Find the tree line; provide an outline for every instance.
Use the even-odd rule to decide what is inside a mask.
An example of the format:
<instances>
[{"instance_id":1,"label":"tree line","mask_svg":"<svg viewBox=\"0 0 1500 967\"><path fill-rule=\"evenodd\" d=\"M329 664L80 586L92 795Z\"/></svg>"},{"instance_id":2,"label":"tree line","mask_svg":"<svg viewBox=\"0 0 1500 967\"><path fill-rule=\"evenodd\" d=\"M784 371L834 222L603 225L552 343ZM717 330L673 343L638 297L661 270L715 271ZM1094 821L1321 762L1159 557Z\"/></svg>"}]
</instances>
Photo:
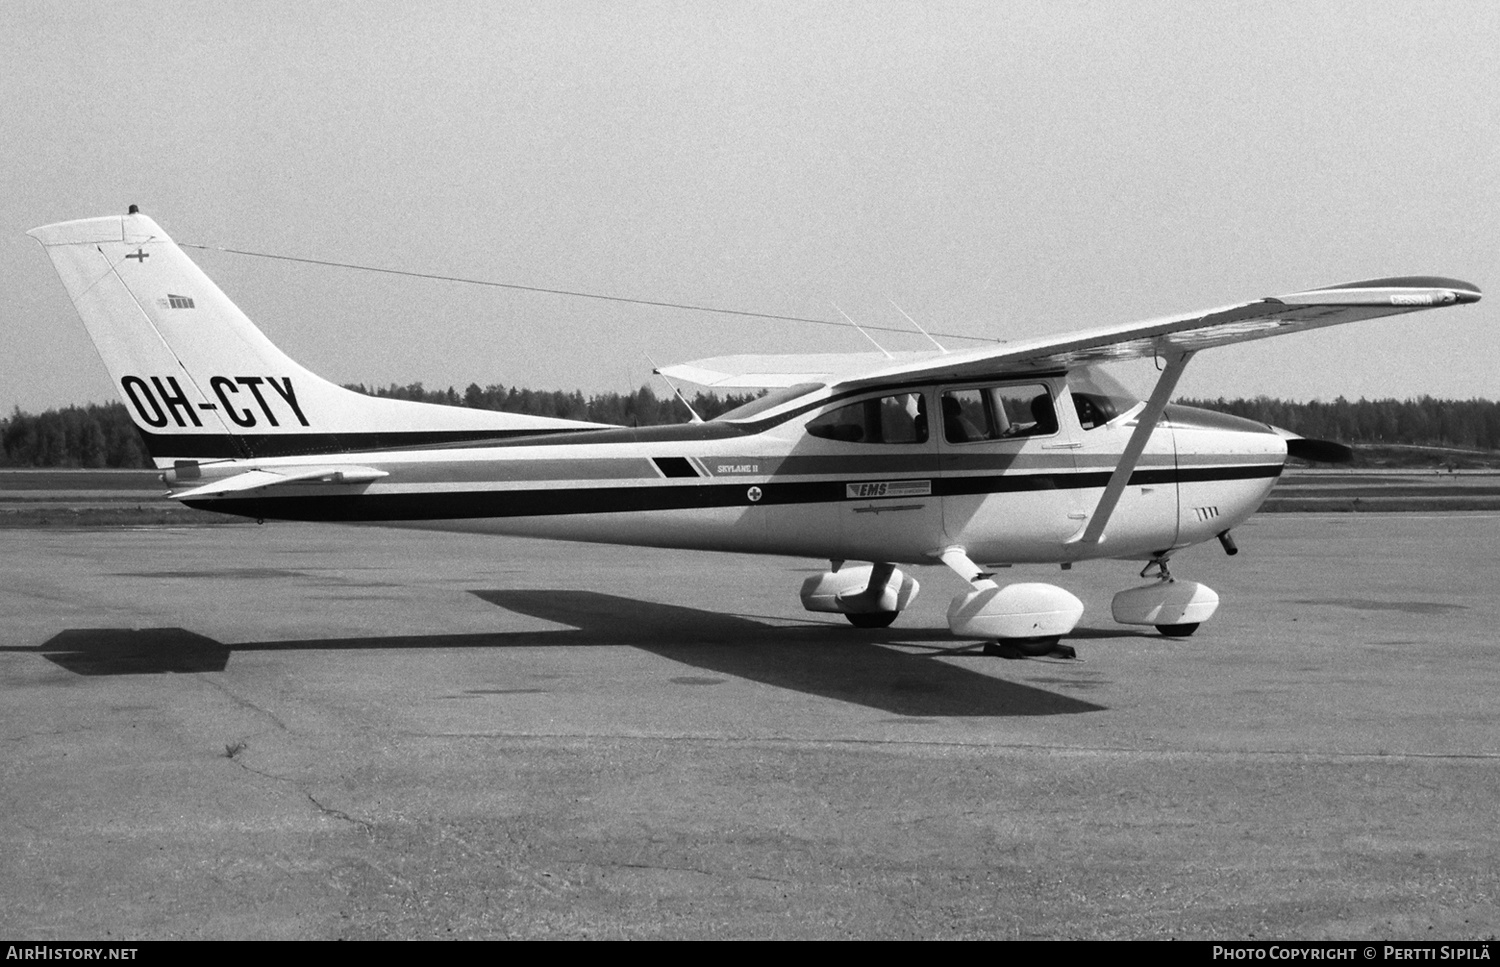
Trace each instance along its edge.
<instances>
[{"instance_id":1,"label":"tree line","mask_svg":"<svg viewBox=\"0 0 1500 967\"><path fill-rule=\"evenodd\" d=\"M1500 403L1488 400L1444 400L1428 396L1402 401L1392 399L1295 402L1261 396L1253 399L1178 400L1184 403L1276 425L1305 436L1359 445L1410 445L1500 451ZM152 465L122 403L77 405L33 415L18 409L0 422L0 466L27 467L140 468ZM420 383L369 388L359 383L346 387L367 395L628 426L646 426L687 422L690 414L674 396L659 397L648 385L627 394L612 392L585 397L581 391L537 391L517 387L469 385L465 390L428 390ZM694 410L708 420L750 400L752 395L717 396L700 392L691 399Z\"/></svg>"},{"instance_id":2,"label":"tree line","mask_svg":"<svg viewBox=\"0 0 1500 967\"><path fill-rule=\"evenodd\" d=\"M40 414L27 414L18 408L0 423L0 466L27 468L145 468L153 466L123 402L57 408ZM484 387L472 384L464 390L428 390L420 383L379 387L350 384L346 388L372 396L628 426L646 426L689 422L690 414L676 396L658 397L648 385L632 393L607 392L585 397L581 391L540 391L494 384ZM753 399L753 394L718 396L701 392L692 398L693 409L704 419L711 419Z\"/></svg>"},{"instance_id":3,"label":"tree line","mask_svg":"<svg viewBox=\"0 0 1500 967\"><path fill-rule=\"evenodd\" d=\"M428 390L418 383L367 388L364 384L348 384L344 387L367 395L536 416L560 418L628 426L648 426L689 422L691 416L683 403L674 396L658 397L648 385L632 393L607 392L586 397L579 391L540 391L494 384L482 388L473 383L460 393L451 386L445 390ZM755 394L718 396L699 392L691 399L693 410L703 419L708 420L750 401Z\"/></svg>"},{"instance_id":4,"label":"tree line","mask_svg":"<svg viewBox=\"0 0 1500 967\"><path fill-rule=\"evenodd\" d=\"M1332 401L1291 402L1262 396L1250 399L1179 400L1183 403L1275 425L1310 438L1332 440L1355 445L1416 445L1492 451L1500 450L1500 402L1480 399L1450 400L1426 396L1402 401L1391 399L1349 401L1342 396Z\"/></svg>"}]
</instances>

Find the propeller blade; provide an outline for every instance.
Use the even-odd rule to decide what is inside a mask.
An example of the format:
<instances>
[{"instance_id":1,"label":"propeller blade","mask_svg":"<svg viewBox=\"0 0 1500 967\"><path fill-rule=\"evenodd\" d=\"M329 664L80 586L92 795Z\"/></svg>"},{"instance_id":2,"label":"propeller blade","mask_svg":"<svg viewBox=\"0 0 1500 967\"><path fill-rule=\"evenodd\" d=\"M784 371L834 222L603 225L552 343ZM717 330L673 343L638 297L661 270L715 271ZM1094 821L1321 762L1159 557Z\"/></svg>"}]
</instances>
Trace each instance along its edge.
<instances>
[{"instance_id":1,"label":"propeller blade","mask_svg":"<svg viewBox=\"0 0 1500 967\"><path fill-rule=\"evenodd\" d=\"M1334 441L1312 439L1301 437L1291 437L1286 440L1288 455L1311 462L1326 463L1348 463L1352 461L1354 452L1351 447Z\"/></svg>"}]
</instances>

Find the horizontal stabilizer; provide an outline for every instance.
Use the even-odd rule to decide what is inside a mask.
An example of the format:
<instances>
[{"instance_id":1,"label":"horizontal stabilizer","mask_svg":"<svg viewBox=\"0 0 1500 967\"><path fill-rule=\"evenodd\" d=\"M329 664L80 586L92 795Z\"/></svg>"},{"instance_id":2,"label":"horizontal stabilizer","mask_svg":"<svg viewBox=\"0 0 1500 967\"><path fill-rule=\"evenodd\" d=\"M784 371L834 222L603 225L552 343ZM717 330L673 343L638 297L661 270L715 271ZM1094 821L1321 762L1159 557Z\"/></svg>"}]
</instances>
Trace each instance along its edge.
<instances>
[{"instance_id":1,"label":"horizontal stabilizer","mask_svg":"<svg viewBox=\"0 0 1500 967\"><path fill-rule=\"evenodd\" d=\"M325 482L335 484L355 484L368 483L387 476L387 472L368 467L356 466L328 467L324 466L290 471L254 469L184 491L170 494L172 498L182 500L235 493L297 483Z\"/></svg>"}]
</instances>

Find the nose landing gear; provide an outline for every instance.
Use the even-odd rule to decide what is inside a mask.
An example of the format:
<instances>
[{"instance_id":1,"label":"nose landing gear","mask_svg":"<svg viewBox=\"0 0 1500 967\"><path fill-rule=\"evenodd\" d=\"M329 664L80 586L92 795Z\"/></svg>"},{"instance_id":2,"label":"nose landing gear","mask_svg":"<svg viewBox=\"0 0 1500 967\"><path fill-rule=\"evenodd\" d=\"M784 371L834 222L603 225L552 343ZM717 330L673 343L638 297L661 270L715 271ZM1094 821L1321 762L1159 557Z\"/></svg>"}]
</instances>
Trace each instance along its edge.
<instances>
[{"instance_id":1,"label":"nose landing gear","mask_svg":"<svg viewBox=\"0 0 1500 967\"><path fill-rule=\"evenodd\" d=\"M1120 592L1113 597L1112 613L1115 620L1121 624L1154 626L1158 632L1167 637L1187 637L1194 633L1202 622L1210 618L1218 607L1218 595L1205 585L1191 581L1179 581L1173 578L1168 567L1169 553L1160 553L1151 559L1141 571L1141 578L1156 577L1153 583Z\"/></svg>"}]
</instances>

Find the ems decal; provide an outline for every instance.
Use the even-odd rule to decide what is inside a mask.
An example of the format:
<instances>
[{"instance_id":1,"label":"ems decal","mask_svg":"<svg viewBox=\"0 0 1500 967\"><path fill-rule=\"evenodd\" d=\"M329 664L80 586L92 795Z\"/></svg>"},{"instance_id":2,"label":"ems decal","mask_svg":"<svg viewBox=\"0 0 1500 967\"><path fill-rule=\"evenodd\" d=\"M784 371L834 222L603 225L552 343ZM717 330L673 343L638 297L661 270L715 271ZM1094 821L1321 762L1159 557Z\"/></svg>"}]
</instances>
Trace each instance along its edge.
<instances>
[{"instance_id":1,"label":"ems decal","mask_svg":"<svg viewBox=\"0 0 1500 967\"><path fill-rule=\"evenodd\" d=\"M932 494L932 482L928 480L899 480L893 481L850 483L846 484L846 499L869 499L895 497L928 496Z\"/></svg>"},{"instance_id":2,"label":"ems decal","mask_svg":"<svg viewBox=\"0 0 1500 967\"><path fill-rule=\"evenodd\" d=\"M121 389L142 422L154 428L165 428L173 424L180 428L204 426L196 410L221 411L238 427L249 428L264 425L280 428L283 419L291 426L293 417L303 428L310 425L301 409L290 377L256 376L213 376L208 383L217 401L192 404L175 376L142 378L133 374L121 378ZM265 387L275 392L266 392Z\"/></svg>"}]
</instances>

